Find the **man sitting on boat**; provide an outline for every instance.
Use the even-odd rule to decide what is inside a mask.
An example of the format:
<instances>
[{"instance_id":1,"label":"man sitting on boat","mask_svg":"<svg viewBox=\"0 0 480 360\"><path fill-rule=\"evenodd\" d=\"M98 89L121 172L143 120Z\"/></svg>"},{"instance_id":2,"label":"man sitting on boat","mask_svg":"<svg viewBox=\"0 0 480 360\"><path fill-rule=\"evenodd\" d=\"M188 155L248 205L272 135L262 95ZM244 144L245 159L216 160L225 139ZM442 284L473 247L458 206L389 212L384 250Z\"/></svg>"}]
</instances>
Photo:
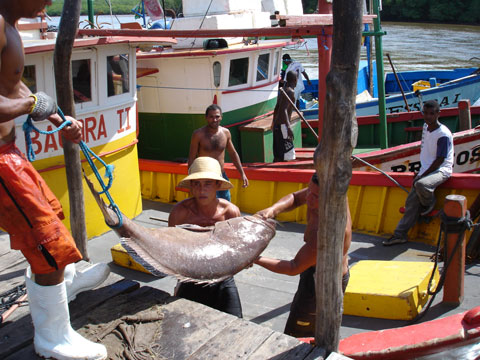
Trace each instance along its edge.
<instances>
[{"instance_id":1,"label":"man sitting on boat","mask_svg":"<svg viewBox=\"0 0 480 360\"><path fill-rule=\"evenodd\" d=\"M177 203L173 208L169 216L168 225L173 226L185 224L192 224L205 227L214 225L217 221L222 221L241 216L239 208L225 199L215 197L217 191L230 189L234 186L227 180L223 178L219 162L211 157L199 157L194 160L189 168L189 175L180 182L178 186L190 189L192 197ZM231 277L223 281L208 285L185 282L177 284L175 295L187 299L200 303L241 318L242 312L240 298L233 277Z\"/></svg>"},{"instance_id":2,"label":"man sitting on boat","mask_svg":"<svg viewBox=\"0 0 480 360\"><path fill-rule=\"evenodd\" d=\"M420 158L421 165L420 170L414 177L412 187L406 200L404 215L397 225L392 237L382 243L386 246L408 242L407 233L414 226L419 216L428 215L434 208L436 201L434 193L435 189L449 178L452 172L454 156L453 142L453 138L449 129L438 121L440 108L438 103L434 100L425 101L423 106L424 124L422 135Z\"/></svg>"},{"instance_id":3,"label":"man sitting on boat","mask_svg":"<svg viewBox=\"0 0 480 360\"><path fill-rule=\"evenodd\" d=\"M255 263L271 271L292 276L300 274L300 279L297 291L292 302L284 333L296 337L313 337L315 332L316 316L315 273L317 254L318 212L318 193L319 189L317 173L312 176L307 188L298 191L287 195L268 208L260 211L256 214L266 219L275 218L279 213L291 211L302 205L307 204L307 225L304 235L305 244L300 249L292 260L281 260L260 256ZM347 253L351 243L352 235L352 226L350 213L347 200L346 224L343 247L342 290L345 292L350 276Z\"/></svg>"},{"instance_id":4,"label":"man sitting on boat","mask_svg":"<svg viewBox=\"0 0 480 360\"><path fill-rule=\"evenodd\" d=\"M290 121L293 108L294 96L294 87L297 80L297 76L295 72L291 71L287 73L286 84L280 93L277 98L277 103L274 110L272 123L273 141L274 162L286 161L295 159L295 153L293 141L293 133L290 125ZM291 101L285 97L289 97Z\"/></svg>"},{"instance_id":5,"label":"man sitting on boat","mask_svg":"<svg viewBox=\"0 0 480 360\"><path fill-rule=\"evenodd\" d=\"M21 17L34 18L47 5L51 5L51 1L25 0L0 0L0 203L0 227L6 230L10 236L11 247L22 252L30 266L26 271L25 278L31 315L34 327L34 347L37 354L45 358L68 359L105 359L107 355L106 348L102 345L89 341L73 330L70 323L68 301L75 297L78 292L98 286L109 274L108 265L95 266L82 273L76 273L73 263L83 259L71 235L61 221L64 217L60 203L39 174L15 145L15 118L27 114L35 121L49 120L54 126L59 126L63 120L56 112L57 108L54 100L43 92L31 93L29 89L22 81L24 59L23 46L16 25ZM82 123L71 117L67 117L71 124L63 128L62 133L65 138L78 144L82 137Z\"/></svg>"},{"instance_id":6,"label":"man sitting on boat","mask_svg":"<svg viewBox=\"0 0 480 360\"><path fill-rule=\"evenodd\" d=\"M240 158L232 142L230 131L226 128L219 125L222 119L222 109L217 105L212 103L206 110L205 114L207 125L194 131L191 139L188 162L188 166L191 166L195 158L204 156L208 156L217 160L220 164L223 178L228 181L229 180L224 169L225 148L227 150L232 161L241 176L243 187L247 187L249 183L242 166ZM217 197L230 201L230 190L226 189L221 191L217 192Z\"/></svg>"}]
</instances>

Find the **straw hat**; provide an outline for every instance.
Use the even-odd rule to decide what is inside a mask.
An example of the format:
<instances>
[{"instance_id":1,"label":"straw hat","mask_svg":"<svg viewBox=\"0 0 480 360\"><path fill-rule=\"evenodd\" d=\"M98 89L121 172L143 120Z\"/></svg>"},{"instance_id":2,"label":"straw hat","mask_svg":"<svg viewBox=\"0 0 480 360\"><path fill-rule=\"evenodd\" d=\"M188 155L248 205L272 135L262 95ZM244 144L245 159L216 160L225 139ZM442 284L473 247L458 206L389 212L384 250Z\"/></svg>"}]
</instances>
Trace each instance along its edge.
<instances>
[{"instance_id":1,"label":"straw hat","mask_svg":"<svg viewBox=\"0 0 480 360\"><path fill-rule=\"evenodd\" d=\"M198 180L202 179L217 180L221 182L219 190L226 190L234 187L229 181L228 181L222 177L221 169L219 163L216 159L209 157L197 157L192 163L188 170L189 175L182 180L178 185L180 187L191 188L190 183L191 180Z\"/></svg>"}]
</instances>

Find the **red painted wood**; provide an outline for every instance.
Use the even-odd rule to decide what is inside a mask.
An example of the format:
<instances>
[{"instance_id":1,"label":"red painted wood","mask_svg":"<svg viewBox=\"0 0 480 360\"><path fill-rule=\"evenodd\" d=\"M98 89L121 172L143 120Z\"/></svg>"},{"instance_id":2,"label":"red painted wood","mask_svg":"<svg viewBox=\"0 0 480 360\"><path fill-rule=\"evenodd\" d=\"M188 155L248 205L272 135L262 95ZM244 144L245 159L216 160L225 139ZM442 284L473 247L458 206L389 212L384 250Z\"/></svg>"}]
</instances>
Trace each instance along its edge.
<instances>
[{"instance_id":1,"label":"red painted wood","mask_svg":"<svg viewBox=\"0 0 480 360\"><path fill-rule=\"evenodd\" d=\"M459 234L455 233L449 233L446 238L446 260L453 256L449 266L446 271L443 293L443 302L450 304L458 305L463 301L464 291L465 254L466 250L466 244L465 233L461 238L461 243L458 248L456 245L459 240ZM455 219L459 219L465 216L467 208L467 203L465 197L460 195L448 195L445 200L444 207L443 209L446 216ZM457 251L454 252L455 247Z\"/></svg>"},{"instance_id":2,"label":"red painted wood","mask_svg":"<svg viewBox=\"0 0 480 360\"><path fill-rule=\"evenodd\" d=\"M419 324L397 328L358 334L349 337L340 341L339 350L345 355L357 359L404 359L436 352L440 350L464 343L477 341L480 336L480 307L476 307L467 312Z\"/></svg>"}]
</instances>

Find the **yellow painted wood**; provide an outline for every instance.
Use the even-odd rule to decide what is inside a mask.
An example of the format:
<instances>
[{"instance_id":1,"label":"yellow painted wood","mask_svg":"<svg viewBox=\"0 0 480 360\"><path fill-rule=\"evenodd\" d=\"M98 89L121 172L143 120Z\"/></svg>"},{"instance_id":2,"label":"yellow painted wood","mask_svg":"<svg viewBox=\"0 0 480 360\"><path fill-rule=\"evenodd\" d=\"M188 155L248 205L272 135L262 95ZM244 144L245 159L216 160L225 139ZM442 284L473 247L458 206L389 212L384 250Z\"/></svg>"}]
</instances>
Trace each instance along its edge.
<instances>
[{"instance_id":1,"label":"yellow painted wood","mask_svg":"<svg viewBox=\"0 0 480 360\"><path fill-rule=\"evenodd\" d=\"M350 268L351 277L344 298L344 314L385 319L410 320L414 318L421 310L428 300L427 287L434 264L429 262L384 261L364 260L357 263ZM437 268L432 285L432 291L438 283L439 274Z\"/></svg>"},{"instance_id":2,"label":"yellow painted wood","mask_svg":"<svg viewBox=\"0 0 480 360\"><path fill-rule=\"evenodd\" d=\"M137 216L142 212L142 203L138 165L137 145L133 145L114 153L101 157L107 164L114 166L114 178L112 186L109 191L115 202L124 214L130 218ZM64 167L50 169L44 165L60 165L64 163L63 156L41 160L33 163L37 169L42 170L41 175L45 180L50 188L60 201L65 215L64 225L70 230L70 209L66 175ZM102 214L85 181L83 185L87 235L89 239L107 232L111 229L106 225ZM101 146L90 148L97 154L108 151L112 151L135 141L135 133L125 137ZM99 192L101 187L88 163L82 163L82 168ZM94 161L101 175L105 173L104 167L96 161ZM104 178L105 185L109 180Z\"/></svg>"},{"instance_id":3,"label":"yellow painted wood","mask_svg":"<svg viewBox=\"0 0 480 360\"><path fill-rule=\"evenodd\" d=\"M131 257L120 243L115 245L111 248L111 252L112 258L114 263L120 266L150 274L151 273L141 265L131 258Z\"/></svg>"},{"instance_id":4,"label":"yellow painted wood","mask_svg":"<svg viewBox=\"0 0 480 360\"><path fill-rule=\"evenodd\" d=\"M348 196L354 231L387 237L391 235L403 215L399 209L404 206L408 193L397 187L367 186L351 185L348 190ZM232 192L232 202L238 206L242 212L252 214L270 206L284 196L306 187L308 183L283 182L251 180L248 188L242 188L239 179L231 179L235 187ZM190 195L182 191L176 191L175 187L186 175L173 174L168 181L166 174L157 173L152 177L150 172L141 171L141 176L143 197L157 201L168 202L181 201ZM436 245L440 227L440 218L431 218L429 223L418 223L408 234L409 240ZM281 213L276 220L306 223L306 205L287 213ZM436 190L437 204L436 209L441 209L446 195L453 193L454 189L440 188ZM475 199L476 195L475 189L471 190L457 190L455 192L466 197L468 205ZM169 181L173 183L168 187Z\"/></svg>"}]
</instances>

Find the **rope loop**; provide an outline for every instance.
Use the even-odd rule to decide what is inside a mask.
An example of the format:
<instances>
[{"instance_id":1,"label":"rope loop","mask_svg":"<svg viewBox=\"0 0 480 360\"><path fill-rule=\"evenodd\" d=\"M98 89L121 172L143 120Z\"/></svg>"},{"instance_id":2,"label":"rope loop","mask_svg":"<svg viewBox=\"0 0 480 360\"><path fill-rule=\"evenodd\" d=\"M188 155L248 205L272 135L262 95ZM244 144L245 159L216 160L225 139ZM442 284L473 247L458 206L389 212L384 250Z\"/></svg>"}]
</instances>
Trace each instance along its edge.
<instances>
[{"instance_id":1,"label":"rope loop","mask_svg":"<svg viewBox=\"0 0 480 360\"><path fill-rule=\"evenodd\" d=\"M118 224L114 226L108 225L112 228L117 228L123 226L123 217L118 207L115 203L108 190L110 189L113 183L113 177L114 165L108 165L88 147L83 140L78 144L102 188L99 194L105 194L110 203L109 207L115 212L119 220ZM71 121L66 119L65 116L59 107L57 111L59 115L63 120L62 124L57 128L51 131L43 131L34 126L30 114L27 118L23 126L27 151L27 156L29 161L32 162L35 160L35 152L34 154L30 132L35 131L41 134L48 135L55 133L61 130L66 126L71 125ZM108 179L108 183L106 186L103 179L93 161L92 158L94 158L100 162L105 168L105 173L104 177Z\"/></svg>"}]
</instances>

